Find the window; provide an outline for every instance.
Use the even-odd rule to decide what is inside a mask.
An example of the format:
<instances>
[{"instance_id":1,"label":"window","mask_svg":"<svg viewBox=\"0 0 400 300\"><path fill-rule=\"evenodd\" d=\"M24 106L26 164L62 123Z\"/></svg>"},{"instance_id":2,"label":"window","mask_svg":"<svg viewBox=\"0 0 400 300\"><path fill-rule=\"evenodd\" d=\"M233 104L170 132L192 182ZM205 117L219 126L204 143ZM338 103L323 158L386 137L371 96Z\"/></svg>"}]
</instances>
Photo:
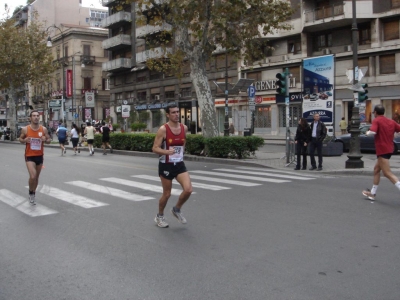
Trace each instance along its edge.
<instances>
[{"instance_id":1,"label":"window","mask_svg":"<svg viewBox=\"0 0 400 300\"><path fill-rule=\"evenodd\" d=\"M262 80L261 75L261 71L259 72L255 72L247 73L247 77L245 78L250 79L254 79L256 81L260 81Z\"/></svg>"},{"instance_id":2,"label":"window","mask_svg":"<svg viewBox=\"0 0 400 300\"><path fill-rule=\"evenodd\" d=\"M102 81L102 90L110 90L110 81L107 77L107 79L103 78Z\"/></svg>"},{"instance_id":3,"label":"window","mask_svg":"<svg viewBox=\"0 0 400 300\"><path fill-rule=\"evenodd\" d=\"M90 45L83 45L83 55L86 56L90 56L90 51L91 53L90 49Z\"/></svg>"},{"instance_id":4,"label":"window","mask_svg":"<svg viewBox=\"0 0 400 300\"><path fill-rule=\"evenodd\" d=\"M369 58L367 57L363 58L359 58L358 61L358 66L359 68L364 67L368 67L368 69L366 73L365 75L364 73L364 77L369 76Z\"/></svg>"},{"instance_id":5,"label":"window","mask_svg":"<svg viewBox=\"0 0 400 300\"><path fill-rule=\"evenodd\" d=\"M147 94L146 91L141 91L137 93L137 97L139 101L146 101Z\"/></svg>"},{"instance_id":6,"label":"window","mask_svg":"<svg viewBox=\"0 0 400 300\"><path fill-rule=\"evenodd\" d=\"M175 92L173 91L167 91L169 92L165 92L165 98L168 99L174 99L175 97Z\"/></svg>"},{"instance_id":7,"label":"window","mask_svg":"<svg viewBox=\"0 0 400 300\"><path fill-rule=\"evenodd\" d=\"M91 88L91 78L83 78L83 89L88 90L92 89Z\"/></svg>"},{"instance_id":8,"label":"window","mask_svg":"<svg viewBox=\"0 0 400 300\"><path fill-rule=\"evenodd\" d=\"M332 45L332 34L330 33L328 34L324 34L316 36L315 36L313 41L314 45L314 51L320 51L324 48L331 47Z\"/></svg>"},{"instance_id":9,"label":"window","mask_svg":"<svg viewBox=\"0 0 400 300\"><path fill-rule=\"evenodd\" d=\"M109 55L108 50L104 50L104 57L107 58L108 58L108 53Z\"/></svg>"},{"instance_id":10,"label":"window","mask_svg":"<svg viewBox=\"0 0 400 300\"><path fill-rule=\"evenodd\" d=\"M371 44L371 28L369 23L367 24L361 24L359 27L359 32L358 30L359 38L359 44L362 45Z\"/></svg>"},{"instance_id":11,"label":"window","mask_svg":"<svg viewBox=\"0 0 400 300\"><path fill-rule=\"evenodd\" d=\"M191 97L191 89L190 87L188 88L182 88L181 91L181 97Z\"/></svg>"},{"instance_id":12,"label":"window","mask_svg":"<svg viewBox=\"0 0 400 300\"><path fill-rule=\"evenodd\" d=\"M289 40L288 43L288 53L291 53L296 54L301 53L301 39L298 39L294 40Z\"/></svg>"},{"instance_id":13,"label":"window","mask_svg":"<svg viewBox=\"0 0 400 300\"><path fill-rule=\"evenodd\" d=\"M65 46L64 49L65 53L64 51L64 57L68 57L69 56L68 53L68 46Z\"/></svg>"},{"instance_id":14,"label":"window","mask_svg":"<svg viewBox=\"0 0 400 300\"><path fill-rule=\"evenodd\" d=\"M392 55L383 55L379 57L380 73L381 74L390 74L395 73L395 54L390 54Z\"/></svg>"},{"instance_id":15,"label":"window","mask_svg":"<svg viewBox=\"0 0 400 300\"><path fill-rule=\"evenodd\" d=\"M399 39L399 20L390 20L392 21L387 21L383 23L384 39L384 41Z\"/></svg>"},{"instance_id":16,"label":"window","mask_svg":"<svg viewBox=\"0 0 400 300\"><path fill-rule=\"evenodd\" d=\"M391 4L392 8L400 8L400 0L391 0Z\"/></svg>"}]
</instances>

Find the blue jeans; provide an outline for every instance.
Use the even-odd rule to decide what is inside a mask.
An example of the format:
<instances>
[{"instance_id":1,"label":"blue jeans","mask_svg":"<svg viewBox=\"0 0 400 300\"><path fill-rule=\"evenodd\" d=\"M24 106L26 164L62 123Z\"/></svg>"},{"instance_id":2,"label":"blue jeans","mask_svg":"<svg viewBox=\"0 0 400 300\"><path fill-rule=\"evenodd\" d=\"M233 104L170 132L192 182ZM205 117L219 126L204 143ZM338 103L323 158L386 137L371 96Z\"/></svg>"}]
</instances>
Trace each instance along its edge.
<instances>
[{"instance_id":1,"label":"blue jeans","mask_svg":"<svg viewBox=\"0 0 400 300\"><path fill-rule=\"evenodd\" d=\"M323 163L322 154L322 141L318 141L316 138L312 138L310 144L310 155L311 165L312 167L316 167L315 153L315 149L317 149L318 159L318 167L321 168L322 168L322 161Z\"/></svg>"}]
</instances>

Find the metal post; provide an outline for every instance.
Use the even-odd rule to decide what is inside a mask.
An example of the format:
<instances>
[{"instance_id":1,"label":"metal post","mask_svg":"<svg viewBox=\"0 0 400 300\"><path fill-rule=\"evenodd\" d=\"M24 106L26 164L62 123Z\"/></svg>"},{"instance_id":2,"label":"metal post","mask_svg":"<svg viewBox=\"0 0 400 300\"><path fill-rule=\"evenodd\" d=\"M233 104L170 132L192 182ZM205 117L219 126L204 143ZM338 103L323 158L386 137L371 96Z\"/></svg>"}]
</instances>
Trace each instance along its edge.
<instances>
[{"instance_id":1,"label":"metal post","mask_svg":"<svg viewBox=\"0 0 400 300\"><path fill-rule=\"evenodd\" d=\"M228 99L228 53L226 50L225 55L225 111L224 130L224 136L229 136L229 120Z\"/></svg>"},{"instance_id":2,"label":"metal post","mask_svg":"<svg viewBox=\"0 0 400 300\"><path fill-rule=\"evenodd\" d=\"M75 55L73 55L72 58L73 78L72 76L73 84L72 101L72 106L71 104L72 110L72 123L76 123L74 121L75 117L74 108L75 92L76 88L75 90Z\"/></svg>"},{"instance_id":3,"label":"metal post","mask_svg":"<svg viewBox=\"0 0 400 300\"><path fill-rule=\"evenodd\" d=\"M354 104L352 111L351 125L350 130L351 136L350 143L350 147L349 154L346 156L349 158L345 163L345 168L363 168L365 163L361 160L362 156L360 152L360 143L359 136L360 132L359 128L360 122L358 102L358 93L354 92L353 96ZM356 16L356 4L355 0L352 0L352 17L353 21L352 26L353 54L353 84L355 85L358 81L358 32Z\"/></svg>"},{"instance_id":4,"label":"metal post","mask_svg":"<svg viewBox=\"0 0 400 300\"><path fill-rule=\"evenodd\" d=\"M290 163L290 144L289 146L290 141L290 137L289 118L289 83L290 85L289 78L289 70L287 67L285 70L285 85L286 89L285 94L285 99L286 127L286 163Z\"/></svg>"}]
</instances>

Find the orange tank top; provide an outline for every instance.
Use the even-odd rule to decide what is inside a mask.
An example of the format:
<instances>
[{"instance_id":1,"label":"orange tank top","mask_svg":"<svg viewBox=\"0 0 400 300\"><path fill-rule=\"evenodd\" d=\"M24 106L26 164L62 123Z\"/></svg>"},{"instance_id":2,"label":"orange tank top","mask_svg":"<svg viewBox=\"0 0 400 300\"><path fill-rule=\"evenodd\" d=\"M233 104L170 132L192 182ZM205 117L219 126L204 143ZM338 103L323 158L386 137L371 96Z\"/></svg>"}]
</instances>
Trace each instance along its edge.
<instances>
[{"instance_id":1,"label":"orange tank top","mask_svg":"<svg viewBox=\"0 0 400 300\"><path fill-rule=\"evenodd\" d=\"M44 154L43 148L44 150L43 142L41 138L43 136L44 136L43 126L39 125L39 129L35 130L32 129L30 125L28 125L27 127L26 125L27 131L26 137L30 137L31 138L31 142L30 143L26 143L25 155L26 157L35 156L43 156Z\"/></svg>"}]
</instances>

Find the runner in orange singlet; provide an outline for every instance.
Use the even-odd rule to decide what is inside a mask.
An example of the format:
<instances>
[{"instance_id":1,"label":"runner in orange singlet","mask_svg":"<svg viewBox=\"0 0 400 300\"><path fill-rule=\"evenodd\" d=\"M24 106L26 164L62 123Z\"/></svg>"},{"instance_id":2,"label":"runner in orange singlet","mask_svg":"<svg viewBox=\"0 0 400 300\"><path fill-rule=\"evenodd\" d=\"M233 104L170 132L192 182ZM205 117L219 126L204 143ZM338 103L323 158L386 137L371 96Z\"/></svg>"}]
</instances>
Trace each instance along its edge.
<instances>
[{"instance_id":1,"label":"runner in orange singlet","mask_svg":"<svg viewBox=\"0 0 400 300\"><path fill-rule=\"evenodd\" d=\"M26 144L25 154L25 158L26 164L29 174L29 201L31 205L36 205L35 200L35 192L38 185L39 177L42 168L44 151L43 143L51 144L51 140L46 127L40 125L39 120L40 116L38 110L33 110L30 114L30 120L31 124L26 126L22 128L21 133L19 140L21 143Z\"/></svg>"}]
</instances>

